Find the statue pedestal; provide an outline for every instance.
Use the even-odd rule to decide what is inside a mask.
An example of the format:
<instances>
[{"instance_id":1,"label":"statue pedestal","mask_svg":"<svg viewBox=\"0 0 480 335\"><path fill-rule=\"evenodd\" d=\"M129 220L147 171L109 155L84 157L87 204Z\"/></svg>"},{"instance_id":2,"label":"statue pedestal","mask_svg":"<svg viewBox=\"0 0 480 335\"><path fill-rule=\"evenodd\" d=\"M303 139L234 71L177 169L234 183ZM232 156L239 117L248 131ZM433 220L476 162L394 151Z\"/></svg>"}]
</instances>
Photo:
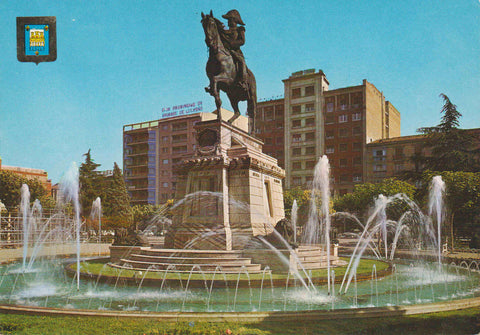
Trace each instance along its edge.
<instances>
[{"instance_id":1,"label":"statue pedestal","mask_svg":"<svg viewBox=\"0 0 480 335\"><path fill-rule=\"evenodd\" d=\"M176 201L184 200L174 210L173 223L165 242L167 248L220 249L224 250L241 249L252 236L266 235L272 232L277 222L284 218L282 183L285 173L277 164L277 160L263 153L261 141L242 130L224 121L213 120L200 122L195 125L197 144L195 156L184 160L178 167L178 176L176 188Z\"/></svg>"}]
</instances>

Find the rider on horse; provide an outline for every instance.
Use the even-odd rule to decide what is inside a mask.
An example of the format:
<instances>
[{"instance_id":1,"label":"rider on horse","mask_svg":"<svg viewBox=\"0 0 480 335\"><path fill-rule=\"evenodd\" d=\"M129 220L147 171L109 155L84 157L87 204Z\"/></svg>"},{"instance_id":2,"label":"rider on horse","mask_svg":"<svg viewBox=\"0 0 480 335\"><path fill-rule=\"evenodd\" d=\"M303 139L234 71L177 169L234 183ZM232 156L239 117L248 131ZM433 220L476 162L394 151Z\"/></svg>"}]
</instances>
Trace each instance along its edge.
<instances>
[{"instance_id":1,"label":"rider on horse","mask_svg":"<svg viewBox=\"0 0 480 335\"><path fill-rule=\"evenodd\" d=\"M247 85L246 81L247 75L246 65L244 56L240 48L245 42L245 29L243 26L245 25L241 18L239 12L234 9L228 12L224 15L222 15L223 18L228 20L228 25L229 29L222 32L222 39L224 42L225 47L229 50L235 62L238 66L238 83L242 88L247 89Z\"/></svg>"}]
</instances>

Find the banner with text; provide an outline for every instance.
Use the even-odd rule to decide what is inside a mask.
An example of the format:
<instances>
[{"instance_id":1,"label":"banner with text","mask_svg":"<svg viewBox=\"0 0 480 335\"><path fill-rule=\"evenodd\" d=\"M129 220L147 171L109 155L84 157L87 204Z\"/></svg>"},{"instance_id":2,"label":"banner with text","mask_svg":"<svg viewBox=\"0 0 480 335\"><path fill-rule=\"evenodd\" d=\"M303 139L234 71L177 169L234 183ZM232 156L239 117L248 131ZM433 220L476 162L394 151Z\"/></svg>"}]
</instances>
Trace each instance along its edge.
<instances>
[{"instance_id":1,"label":"banner with text","mask_svg":"<svg viewBox=\"0 0 480 335\"><path fill-rule=\"evenodd\" d=\"M203 111L203 106L202 101L197 101L199 102L194 102L175 106L162 108L162 113L161 117L166 118L185 115L201 112Z\"/></svg>"}]
</instances>

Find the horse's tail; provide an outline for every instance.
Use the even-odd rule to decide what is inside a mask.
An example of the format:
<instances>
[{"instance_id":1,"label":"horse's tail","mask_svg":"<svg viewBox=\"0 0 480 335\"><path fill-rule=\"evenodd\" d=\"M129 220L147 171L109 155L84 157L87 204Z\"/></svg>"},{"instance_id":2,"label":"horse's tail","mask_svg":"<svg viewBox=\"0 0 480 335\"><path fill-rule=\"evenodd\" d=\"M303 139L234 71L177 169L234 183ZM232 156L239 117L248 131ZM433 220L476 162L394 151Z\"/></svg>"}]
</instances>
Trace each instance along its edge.
<instances>
[{"instance_id":1,"label":"horse's tail","mask_svg":"<svg viewBox=\"0 0 480 335\"><path fill-rule=\"evenodd\" d=\"M247 95L248 93L247 102L247 115L251 118L253 119L255 117L256 111L257 98L256 89L256 81L254 76L252 72L248 69L247 68L248 76L248 90Z\"/></svg>"}]
</instances>

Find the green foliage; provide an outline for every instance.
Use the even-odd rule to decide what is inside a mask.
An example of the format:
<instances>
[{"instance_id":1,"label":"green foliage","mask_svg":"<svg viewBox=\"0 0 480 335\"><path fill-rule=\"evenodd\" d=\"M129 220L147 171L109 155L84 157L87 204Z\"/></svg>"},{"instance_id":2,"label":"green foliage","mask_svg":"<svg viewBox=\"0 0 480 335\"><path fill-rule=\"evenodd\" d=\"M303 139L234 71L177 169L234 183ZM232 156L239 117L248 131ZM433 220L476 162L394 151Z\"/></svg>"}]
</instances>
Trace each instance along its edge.
<instances>
[{"instance_id":1,"label":"green foliage","mask_svg":"<svg viewBox=\"0 0 480 335\"><path fill-rule=\"evenodd\" d=\"M90 148L87 153L84 154L85 158L85 162L80 165L79 172L80 196L80 202L83 214L84 217L88 217L90 214L93 201L98 197L103 199L104 191L104 177L98 173L97 168L101 165L96 163L91 157Z\"/></svg>"},{"instance_id":2,"label":"green foliage","mask_svg":"<svg viewBox=\"0 0 480 335\"><path fill-rule=\"evenodd\" d=\"M308 209L310 202L310 196L311 190L305 190L299 187L298 187L287 190L284 191L284 200L285 216L289 218L291 217L291 209L293 205L294 200L298 201L297 202L298 210L298 214L303 213L304 214Z\"/></svg>"},{"instance_id":3,"label":"green foliage","mask_svg":"<svg viewBox=\"0 0 480 335\"><path fill-rule=\"evenodd\" d=\"M355 186L354 192L346 194L334 200L334 209L337 211L354 213L362 216L374 203L375 199L381 194L385 196L391 196L400 193L404 194L411 199L413 199L416 189L414 186L406 182L393 178L388 178L379 183L368 183L360 184Z\"/></svg>"},{"instance_id":4,"label":"green foliage","mask_svg":"<svg viewBox=\"0 0 480 335\"><path fill-rule=\"evenodd\" d=\"M103 180L102 184L107 186L104 191L105 196L102 202L103 212L107 226L115 228L118 227L129 227L133 221L133 214L129 198L123 176L121 171L116 162L114 163L113 176L107 180Z\"/></svg>"},{"instance_id":5,"label":"green foliage","mask_svg":"<svg viewBox=\"0 0 480 335\"><path fill-rule=\"evenodd\" d=\"M448 220L450 220L456 230L469 232L480 227L476 227L473 223L478 221L480 214L480 173L464 172L457 172L447 171L439 172L425 171L422 175L422 186L419 190L417 198L425 203L428 201L428 188L433 177L440 174L446 185L446 194L445 203L447 207Z\"/></svg>"},{"instance_id":6,"label":"green foliage","mask_svg":"<svg viewBox=\"0 0 480 335\"><path fill-rule=\"evenodd\" d=\"M430 157L422 157L421 159L425 169L436 171L461 171L476 172L480 171L480 162L478 145L480 138L467 130L458 129L459 119L462 115L457 110L457 106L453 104L445 94L439 95L444 99L445 103L441 111L443 115L441 123L437 126L420 128L418 131L426 135L425 147L431 151Z\"/></svg>"},{"instance_id":7,"label":"green foliage","mask_svg":"<svg viewBox=\"0 0 480 335\"><path fill-rule=\"evenodd\" d=\"M0 201L8 208L18 207L20 203L21 193L21 188L22 184L28 185L31 197L30 198L32 203L35 199L39 199L42 203L43 207L49 207L44 205L44 201L47 202L49 198L47 190L43 186L37 179L28 179L22 176L16 174L10 171L0 170ZM50 202L54 200L50 198Z\"/></svg>"}]
</instances>

